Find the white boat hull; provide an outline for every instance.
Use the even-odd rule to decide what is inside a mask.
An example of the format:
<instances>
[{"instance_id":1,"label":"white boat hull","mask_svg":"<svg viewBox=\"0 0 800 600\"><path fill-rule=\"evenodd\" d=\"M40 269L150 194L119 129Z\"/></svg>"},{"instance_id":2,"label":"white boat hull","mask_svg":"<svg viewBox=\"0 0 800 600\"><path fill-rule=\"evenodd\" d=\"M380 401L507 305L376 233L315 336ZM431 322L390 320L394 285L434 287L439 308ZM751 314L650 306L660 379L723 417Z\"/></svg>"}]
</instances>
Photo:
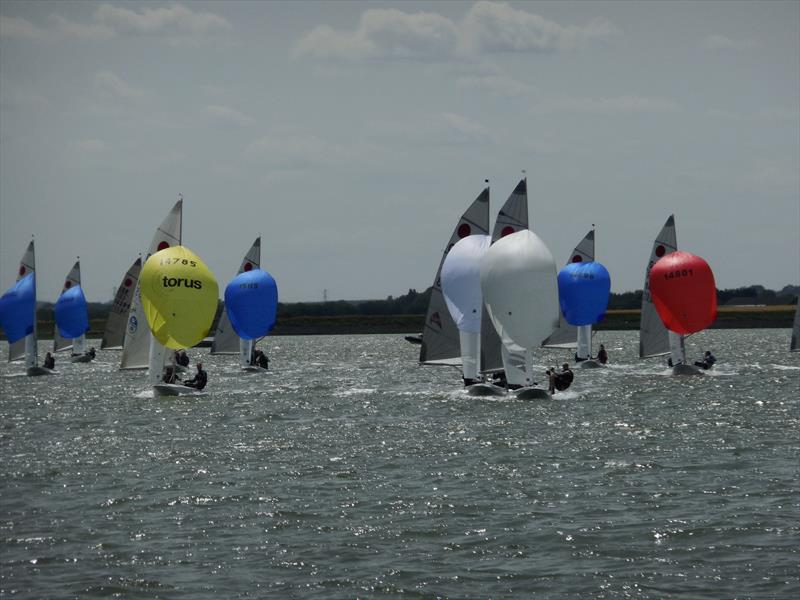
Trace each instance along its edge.
<instances>
[{"instance_id":1,"label":"white boat hull","mask_svg":"<svg viewBox=\"0 0 800 600\"><path fill-rule=\"evenodd\" d=\"M524 400L549 400L553 398L548 391L542 388L532 387L525 387L518 389L513 392L517 399Z\"/></svg>"},{"instance_id":2,"label":"white boat hull","mask_svg":"<svg viewBox=\"0 0 800 600\"><path fill-rule=\"evenodd\" d=\"M477 383L466 387L468 395L477 397L498 396L504 396L507 390L503 387L488 383Z\"/></svg>"},{"instance_id":3,"label":"white boat hull","mask_svg":"<svg viewBox=\"0 0 800 600\"><path fill-rule=\"evenodd\" d=\"M268 370L264 368L254 365L241 366L241 370L246 373L266 373Z\"/></svg>"}]
</instances>

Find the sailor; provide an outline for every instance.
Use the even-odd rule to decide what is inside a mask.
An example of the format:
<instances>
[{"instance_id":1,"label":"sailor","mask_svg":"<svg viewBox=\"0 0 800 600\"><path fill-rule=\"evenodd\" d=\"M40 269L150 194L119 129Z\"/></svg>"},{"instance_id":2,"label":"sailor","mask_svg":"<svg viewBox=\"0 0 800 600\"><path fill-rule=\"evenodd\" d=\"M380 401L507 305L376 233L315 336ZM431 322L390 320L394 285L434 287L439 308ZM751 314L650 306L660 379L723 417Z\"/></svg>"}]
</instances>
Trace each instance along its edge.
<instances>
[{"instance_id":1,"label":"sailor","mask_svg":"<svg viewBox=\"0 0 800 600\"><path fill-rule=\"evenodd\" d=\"M255 364L263 369L268 370L269 366L269 360L265 353L261 350L256 350L255 357Z\"/></svg>"},{"instance_id":2,"label":"sailor","mask_svg":"<svg viewBox=\"0 0 800 600\"><path fill-rule=\"evenodd\" d=\"M86 355L90 356L92 360L93 359L96 357L96 352L94 347L90 347L90 348L86 353Z\"/></svg>"},{"instance_id":3,"label":"sailor","mask_svg":"<svg viewBox=\"0 0 800 600\"><path fill-rule=\"evenodd\" d=\"M55 365L55 361L53 356L52 356L50 352L47 352L43 362L43 367L49 369L54 369Z\"/></svg>"},{"instance_id":4,"label":"sailor","mask_svg":"<svg viewBox=\"0 0 800 600\"><path fill-rule=\"evenodd\" d=\"M547 374L549 378L549 390L551 394L554 394L556 390L563 391L569 388L574 379L574 374L567 363L563 363L561 372L556 371L555 367L548 369Z\"/></svg>"},{"instance_id":5,"label":"sailor","mask_svg":"<svg viewBox=\"0 0 800 600\"><path fill-rule=\"evenodd\" d=\"M714 356L710 351L706 351L702 360L700 361L695 361L694 365L698 367L702 368L706 370L710 368L715 364L716 360Z\"/></svg>"},{"instance_id":6,"label":"sailor","mask_svg":"<svg viewBox=\"0 0 800 600\"><path fill-rule=\"evenodd\" d=\"M194 378L193 378L182 383L186 386L201 390L206 386L207 382L207 372L202 369L203 364L199 361L196 365L197 371Z\"/></svg>"},{"instance_id":7,"label":"sailor","mask_svg":"<svg viewBox=\"0 0 800 600\"><path fill-rule=\"evenodd\" d=\"M608 355L606 350L603 344L600 345L597 355L597 359L600 364L606 364L608 360Z\"/></svg>"},{"instance_id":8,"label":"sailor","mask_svg":"<svg viewBox=\"0 0 800 600\"><path fill-rule=\"evenodd\" d=\"M176 379L177 379L175 367L172 365L165 365L162 380L163 382L169 384L175 383Z\"/></svg>"},{"instance_id":9,"label":"sailor","mask_svg":"<svg viewBox=\"0 0 800 600\"><path fill-rule=\"evenodd\" d=\"M184 367L188 367L190 363L190 360L185 350L181 350L180 352L176 351L176 364Z\"/></svg>"}]
</instances>

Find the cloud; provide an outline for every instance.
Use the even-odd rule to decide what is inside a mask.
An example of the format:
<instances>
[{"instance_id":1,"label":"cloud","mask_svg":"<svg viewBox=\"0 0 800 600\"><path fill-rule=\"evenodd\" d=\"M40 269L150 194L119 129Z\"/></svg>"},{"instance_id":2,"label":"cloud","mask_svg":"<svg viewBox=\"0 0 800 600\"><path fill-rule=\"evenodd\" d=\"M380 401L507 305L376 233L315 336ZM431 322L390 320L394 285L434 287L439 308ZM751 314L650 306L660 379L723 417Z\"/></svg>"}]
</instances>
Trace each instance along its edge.
<instances>
[{"instance_id":1,"label":"cloud","mask_svg":"<svg viewBox=\"0 0 800 600\"><path fill-rule=\"evenodd\" d=\"M0 15L0 37L5 38L27 39L40 41L48 39L47 31L22 18Z\"/></svg>"},{"instance_id":2,"label":"cloud","mask_svg":"<svg viewBox=\"0 0 800 600\"><path fill-rule=\"evenodd\" d=\"M507 97L519 97L530 96L535 92L534 87L505 74L487 74L485 75L466 75L458 77L456 81L457 85L462 88L471 90L486 91L496 96Z\"/></svg>"},{"instance_id":3,"label":"cloud","mask_svg":"<svg viewBox=\"0 0 800 600\"><path fill-rule=\"evenodd\" d=\"M293 56L347 61L405 59L452 60L492 52L540 52L573 49L594 40L606 38L617 33L615 26L608 20L596 19L583 26L562 26L533 13L513 8L507 4L482 0L473 5L460 24L442 15L428 12L408 13L395 9L369 9L362 13L357 28L349 31L337 30L327 25L321 25L302 37L292 50Z\"/></svg>"},{"instance_id":4,"label":"cloud","mask_svg":"<svg viewBox=\"0 0 800 600\"><path fill-rule=\"evenodd\" d=\"M479 122L457 113L445 112L410 122L404 121L386 121L370 124L369 133L372 137L381 140L390 140L390 146L432 147L489 145L495 143L496 139L491 130Z\"/></svg>"},{"instance_id":5,"label":"cloud","mask_svg":"<svg viewBox=\"0 0 800 600\"><path fill-rule=\"evenodd\" d=\"M101 41L123 36L141 36L162 37L173 43L196 41L202 38L232 30L232 24L223 17L211 12L195 11L182 4L175 3L155 8L146 5L136 10L105 3L98 6L92 15L92 20L86 23L74 21L54 12L48 18L49 23L47 28L40 27L24 19L14 17L0 16L0 36L40 40L57 39L74 39L88 41Z\"/></svg>"},{"instance_id":6,"label":"cloud","mask_svg":"<svg viewBox=\"0 0 800 600\"><path fill-rule=\"evenodd\" d=\"M350 163L355 165L366 156L358 147L333 143L311 134L294 134L282 137L274 136L268 136L255 141L247 147L244 154L246 158L269 165L275 168L290 170L308 170L323 167Z\"/></svg>"},{"instance_id":7,"label":"cloud","mask_svg":"<svg viewBox=\"0 0 800 600\"><path fill-rule=\"evenodd\" d=\"M722 35L710 35L702 40L701 45L703 48L711 50L723 50L732 49L736 50L756 48L758 44L754 41L745 39L741 40L735 40Z\"/></svg>"},{"instance_id":8,"label":"cloud","mask_svg":"<svg viewBox=\"0 0 800 600\"><path fill-rule=\"evenodd\" d=\"M94 88L101 96L108 97L119 100L119 99L131 102L137 102L142 100L147 96L144 91L130 85L115 74L109 71L98 71L94 77Z\"/></svg>"},{"instance_id":9,"label":"cloud","mask_svg":"<svg viewBox=\"0 0 800 600\"><path fill-rule=\"evenodd\" d=\"M254 122L253 118L240 112L235 109L229 107L218 105L209 105L203 108L203 114L209 118L242 126L250 124Z\"/></svg>"},{"instance_id":10,"label":"cloud","mask_svg":"<svg viewBox=\"0 0 800 600\"><path fill-rule=\"evenodd\" d=\"M566 98L548 101L540 103L534 107L534 111L543 113L558 112L570 112L603 114L628 113L667 113L676 112L679 108L675 102L669 99L634 96L620 96L616 97L594 98Z\"/></svg>"},{"instance_id":11,"label":"cloud","mask_svg":"<svg viewBox=\"0 0 800 600\"><path fill-rule=\"evenodd\" d=\"M165 7L153 8L146 6L137 11L109 4L102 4L94 11L94 19L98 24L103 25L120 34L147 35L180 34L195 36L217 33L231 30L232 26L225 18L210 12L196 12L181 4L172 4Z\"/></svg>"},{"instance_id":12,"label":"cloud","mask_svg":"<svg viewBox=\"0 0 800 600\"><path fill-rule=\"evenodd\" d=\"M616 27L607 19L594 19L584 26L562 26L539 15L515 8L505 3L490 2L483 0L473 5L465 18L462 28L462 42L469 51L476 52L545 52L573 49L592 41L609 37L618 33Z\"/></svg>"}]
</instances>

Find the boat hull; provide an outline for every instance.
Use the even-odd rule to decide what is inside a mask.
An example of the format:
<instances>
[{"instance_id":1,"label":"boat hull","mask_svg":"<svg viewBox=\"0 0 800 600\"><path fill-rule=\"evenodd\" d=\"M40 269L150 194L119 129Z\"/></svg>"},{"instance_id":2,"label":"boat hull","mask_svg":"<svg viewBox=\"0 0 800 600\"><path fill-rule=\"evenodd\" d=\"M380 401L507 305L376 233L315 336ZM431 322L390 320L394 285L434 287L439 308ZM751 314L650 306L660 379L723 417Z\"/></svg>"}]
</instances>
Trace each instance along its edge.
<instances>
[{"instance_id":1,"label":"boat hull","mask_svg":"<svg viewBox=\"0 0 800 600\"><path fill-rule=\"evenodd\" d=\"M38 366L34 367L28 367L26 371L26 376L34 376L53 375L57 373L55 370L45 368L43 367Z\"/></svg>"},{"instance_id":2,"label":"boat hull","mask_svg":"<svg viewBox=\"0 0 800 600\"><path fill-rule=\"evenodd\" d=\"M586 368L590 369L597 368L602 368L603 365L594 359L588 359L578 363L580 368Z\"/></svg>"},{"instance_id":3,"label":"boat hull","mask_svg":"<svg viewBox=\"0 0 800 600\"><path fill-rule=\"evenodd\" d=\"M242 372L249 373L266 373L267 369L254 365L248 365L241 368Z\"/></svg>"},{"instance_id":4,"label":"boat hull","mask_svg":"<svg viewBox=\"0 0 800 600\"><path fill-rule=\"evenodd\" d=\"M153 390L156 395L161 396L181 396L198 395L202 393L193 388L178 384L169 384L163 383L159 384L153 385Z\"/></svg>"},{"instance_id":5,"label":"boat hull","mask_svg":"<svg viewBox=\"0 0 800 600\"><path fill-rule=\"evenodd\" d=\"M70 358L70 362L73 363L87 363L92 361L94 359L89 355L78 355Z\"/></svg>"},{"instance_id":6,"label":"boat hull","mask_svg":"<svg viewBox=\"0 0 800 600\"><path fill-rule=\"evenodd\" d=\"M672 367L672 374L676 376L689 376L702 375L704 374L703 370L693 365L679 364L679 365Z\"/></svg>"},{"instance_id":7,"label":"boat hull","mask_svg":"<svg viewBox=\"0 0 800 600\"><path fill-rule=\"evenodd\" d=\"M502 396L506 394L505 388L495 385L487 383L479 383L471 385L466 388L468 395L479 397L498 396Z\"/></svg>"},{"instance_id":8,"label":"boat hull","mask_svg":"<svg viewBox=\"0 0 800 600\"><path fill-rule=\"evenodd\" d=\"M513 391L516 398L522 400L548 400L553 398L548 391L542 388L532 387L523 387Z\"/></svg>"}]
</instances>

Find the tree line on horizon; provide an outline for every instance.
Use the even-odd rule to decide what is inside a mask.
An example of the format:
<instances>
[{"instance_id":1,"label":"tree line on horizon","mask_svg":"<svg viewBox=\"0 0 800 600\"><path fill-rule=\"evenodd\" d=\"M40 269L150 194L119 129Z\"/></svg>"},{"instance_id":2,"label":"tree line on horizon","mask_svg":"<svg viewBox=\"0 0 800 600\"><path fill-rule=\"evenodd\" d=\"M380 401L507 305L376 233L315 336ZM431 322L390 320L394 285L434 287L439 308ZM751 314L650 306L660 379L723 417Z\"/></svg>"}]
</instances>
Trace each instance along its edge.
<instances>
[{"instance_id":1,"label":"tree line on horizon","mask_svg":"<svg viewBox=\"0 0 800 600\"><path fill-rule=\"evenodd\" d=\"M278 319L306 316L348 316L359 315L370 316L393 315L424 315L427 310L432 288L419 292L412 288L406 293L396 297L390 296L382 300L337 300L314 302L278 303ZM749 286L716 291L719 305L733 304L744 305L789 305L796 304L800 295L800 286L788 285L778 291L768 289L760 285ZM620 293L610 293L608 310L629 309L637 309L641 308L642 290ZM109 313L111 302L88 302L89 319L105 319ZM52 319L53 302L39 302L37 306L37 317L42 320Z\"/></svg>"}]
</instances>

